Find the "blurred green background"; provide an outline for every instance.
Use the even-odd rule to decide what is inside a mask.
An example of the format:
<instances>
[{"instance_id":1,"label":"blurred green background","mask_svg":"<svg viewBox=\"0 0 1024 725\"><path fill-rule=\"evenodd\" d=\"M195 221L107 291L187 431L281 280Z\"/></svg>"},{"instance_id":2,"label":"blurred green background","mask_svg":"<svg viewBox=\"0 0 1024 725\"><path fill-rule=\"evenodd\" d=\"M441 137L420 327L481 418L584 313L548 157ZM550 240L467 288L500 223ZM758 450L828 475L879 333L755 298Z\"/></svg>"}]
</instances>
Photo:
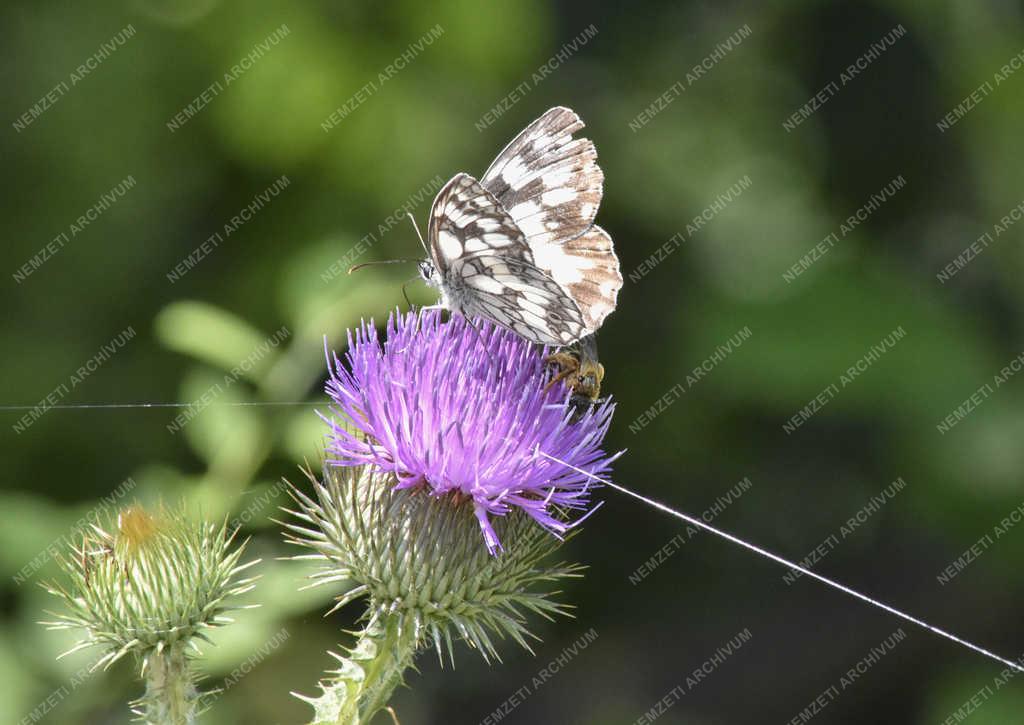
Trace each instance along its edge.
<instances>
[{"instance_id":1,"label":"blurred green background","mask_svg":"<svg viewBox=\"0 0 1024 725\"><path fill-rule=\"evenodd\" d=\"M56 662L71 637L36 625L52 602L36 583L56 574L45 550L98 505L189 498L214 517L239 517L264 576L237 624L219 632L203 663L213 687L262 646L265 655L219 699L203 723L296 723L311 712L288 691L310 693L357 608L323 619L331 591L297 592L304 574L270 519L286 501L277 483L317 457L323 430L311 406L224 406L229 402L322 402L323 337L341 350L346 328L397 306L412 264L337 275L352 262L416 255L419 245L400 208L412 198L421 221L437 186L461 169L479 175L517 130L554 104L569 105L586 120L607 180L598 220L614 237L627 283L599 338L607 391L620 402L607 447L630 450L616 467L618 481L697 515L747 477L752 486L715 516L715 523L796 560L837 539L815 568L1008 656L1024 654L1021 607L1024 528L993 532L1024 500L1023 379L992 380L1022 352L1022 226L997 224L1024 200L1024 72L1008 64L1024 49L1024 9L1015 2L545 3L356 3L194 0L126 0L113 3L7 3L0 9L4 172L0 404L17 405L197 401L191 418L176 428L174 409L54 409L24 424L25 410L2 410L0 689L0 722L22 722L50 698L42 723L123 723L140 688L128 663L83 679L74 674L97 656L86 651ZM905 624L906 638L847 687L839 683L901 622L804 578L788 585L779 567L704 533L690 539L675 521L610 491L566 555L592 568L565 591L579 618L535 625L543 638L533 657L509 644L504 663L489 666L465 647L451 672L427 653L394 702L403 723L480 723L588 630L598 635L551 679L531 691L501 722L634 723L682 683L659 723L788 723L834 686L814 723L939 723L983 692L969 723L1020 723L1024 683L995 687L1002 667ZM752 638L694 688L684 678L744 628ZM901 476L907 485L847 535L841 527ZM846 385L840 377L901 325L906 334ZM899 175L906 184L851 229L840 226ZM942 270L986 232L993 241L954 276L939 280ZM751 334L692 385L685 379L745 327ZM985 554L944 583L938 575L987 535ZM839 391L801 426L783 426L831 384ZM800 276L783 275L832 233L838 240ZM986 384L992 391L962 419L940 431L941 422ZM76 221L129 176L134 180L107 209ZM672 252L646 274L629 275L668 241ZM665 545L672 554L645 578L635 572ZM644 426L635 422L667 392L673 403ZM824 102L798 123L786 122L821 91ZM719 196L747 176L746 189L708 212ZM415 302L432 299L414 283Z\"/></svg>"}]
</instances>

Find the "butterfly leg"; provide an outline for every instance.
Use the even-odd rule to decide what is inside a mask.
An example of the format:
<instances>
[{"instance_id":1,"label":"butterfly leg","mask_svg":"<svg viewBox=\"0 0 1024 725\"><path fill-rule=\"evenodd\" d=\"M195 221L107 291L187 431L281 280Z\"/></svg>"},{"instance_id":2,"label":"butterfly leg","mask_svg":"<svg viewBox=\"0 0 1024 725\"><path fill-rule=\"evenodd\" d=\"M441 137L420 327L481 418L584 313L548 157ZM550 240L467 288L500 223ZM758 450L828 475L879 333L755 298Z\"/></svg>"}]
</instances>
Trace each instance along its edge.
<instances>
[{"instance_id":1,"label":"butterfly leg","mask_svg":"<svg viewBox=\"0 0 1024 725\"><path fill-rule=\"evenodd\" d=\"M417 329L421 329L421 325L424 313L433 310L439 310L443 311L447 309L444 305L439 303L432 305L422 306L418 308L416 321ZM412 309L411 304L410 307Z\"/></svg>"},{"instance_id":2,"label":"butterfly leg","mask_svg":"<svg viewBox=\"0 0 1024 725\"><path fill-rule=\"evenodd\" d=\"M498 370L498 377L501 378L501 370L500 366L496 364L495 358L491 355L483 336L473 321L469 316L463 315L463 317L467 323L475 333L480 343L488 357L490 365Z\"/></svg>"}]
</instances>

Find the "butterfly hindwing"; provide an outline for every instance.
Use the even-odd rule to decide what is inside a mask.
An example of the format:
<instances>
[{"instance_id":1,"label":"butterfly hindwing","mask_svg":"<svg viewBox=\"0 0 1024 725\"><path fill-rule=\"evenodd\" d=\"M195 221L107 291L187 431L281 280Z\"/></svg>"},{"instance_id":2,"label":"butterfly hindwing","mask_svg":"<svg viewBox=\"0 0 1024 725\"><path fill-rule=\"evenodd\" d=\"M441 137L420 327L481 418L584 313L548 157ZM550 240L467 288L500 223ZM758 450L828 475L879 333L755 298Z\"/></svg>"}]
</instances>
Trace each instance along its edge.
<instances>
[{"instance_id":1,"label":"butterfly hindwing","mask_svg":"<svg viewBox=\"0 0 1024 725\"><path fill-rule=\"evenodd\" d=\"M465 312L490 319L535 343L560 346L569 344L585 333L585 324L580 309L572 298L542 270L527 261L482 255L459 261L458 265L468 296L465 305Z\"/></svg>"},{"instance_id":2,"label":"butterfly hindwing","mask_svg":"<svg viewBox=\"0 0 1024 725\"><path fill-rule=\"evenodd\" d=\"M581 310L587 329L593 331L599 328L604 320L616 307L617 295L623 284L623 280L611 238L603 228L593 224L587 231L561 245L551 245L533 249L535 264L549 274L573 299Z\"/></svg>"}]
</instances>

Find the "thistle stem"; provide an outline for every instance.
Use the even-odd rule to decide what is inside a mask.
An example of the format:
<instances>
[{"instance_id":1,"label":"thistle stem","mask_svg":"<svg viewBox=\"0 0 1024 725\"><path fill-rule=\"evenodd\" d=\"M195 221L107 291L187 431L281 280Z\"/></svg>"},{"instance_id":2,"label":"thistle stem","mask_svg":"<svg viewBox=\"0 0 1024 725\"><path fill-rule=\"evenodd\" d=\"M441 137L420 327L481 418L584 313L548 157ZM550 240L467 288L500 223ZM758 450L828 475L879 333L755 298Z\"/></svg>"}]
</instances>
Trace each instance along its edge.
<instances>
[{"instance_id":1,"label":"thistle stem","mask_svg":"<svg viewBox=\"0 0 1024 725\"><path fill-rule=\"evenodd\" d=\"M146 666L146 693L139 703L139 711L147 725L194 725L198 695L188 661L182 648L178 645L173 645L158 653L154 652L147 657Z\"/></svg>"},{"instance_id":2,"label":"thistle stem","mask_svg":"<svg viewBox=\"0 0 1024 725\"><path fill-rule=\"evenodd\" d=\"M402 682L405 670L412 664L417 648L415 638L409 633L411 628L402 626L402 616L397 613L386 617L384 622L377 620L370 622L360 634L358 641L350 651L346 663L338 672L338 676L331 687L335 690L336 702L342 703L336 715L329 720L318 721L318 725L363 725L370 722L374 715L386 708L395 689Z\"/></svg>"}]
</instances>

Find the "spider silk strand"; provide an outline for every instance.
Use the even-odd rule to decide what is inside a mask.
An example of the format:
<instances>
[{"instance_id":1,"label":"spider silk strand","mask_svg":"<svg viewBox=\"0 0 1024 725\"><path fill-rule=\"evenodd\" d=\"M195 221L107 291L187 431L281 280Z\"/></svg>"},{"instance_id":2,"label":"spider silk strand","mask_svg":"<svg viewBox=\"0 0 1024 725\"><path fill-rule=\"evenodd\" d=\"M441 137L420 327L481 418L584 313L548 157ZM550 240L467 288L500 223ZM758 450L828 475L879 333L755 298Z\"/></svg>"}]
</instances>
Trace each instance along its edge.
<instances>
[{"instance_id":1,"label":"spider silk strand","mask_svg":"<svg viewBox=\"0 0 1024 725\"><path fill-rule=\"evenodd\" d=\"M708 524L701 519L675 510L664 504L560 460L538 449L537 453L575 470L602 484L636 499L647 505L691 524L766 558L799 572L841 592L858 599L986 657L1003 664L1017 672L1024 672L1024 666L1001 656L871 597L758 546Z\"/></svg>"},{"instance_id":2,"label":"spider silk strand","mask_svg":"<svg viewBox=\"0 0 1024 725\"><path fill-rule=\"evenodd\" d=\"M42 406L45 411L56 409L107 409L130 408L138 409L151 408L180 408L197 407L196 402L153 402L149 403L100 403L60 404L48 406ZM206 407L253 407L276 406L304 406L325 405L323 403L300 401L252 401L248 402L235 402L209 403ZM0 405L0 411L10 411L31 410L42 407L37 403L36 405Z\"/></svg>"}]
</instances>

